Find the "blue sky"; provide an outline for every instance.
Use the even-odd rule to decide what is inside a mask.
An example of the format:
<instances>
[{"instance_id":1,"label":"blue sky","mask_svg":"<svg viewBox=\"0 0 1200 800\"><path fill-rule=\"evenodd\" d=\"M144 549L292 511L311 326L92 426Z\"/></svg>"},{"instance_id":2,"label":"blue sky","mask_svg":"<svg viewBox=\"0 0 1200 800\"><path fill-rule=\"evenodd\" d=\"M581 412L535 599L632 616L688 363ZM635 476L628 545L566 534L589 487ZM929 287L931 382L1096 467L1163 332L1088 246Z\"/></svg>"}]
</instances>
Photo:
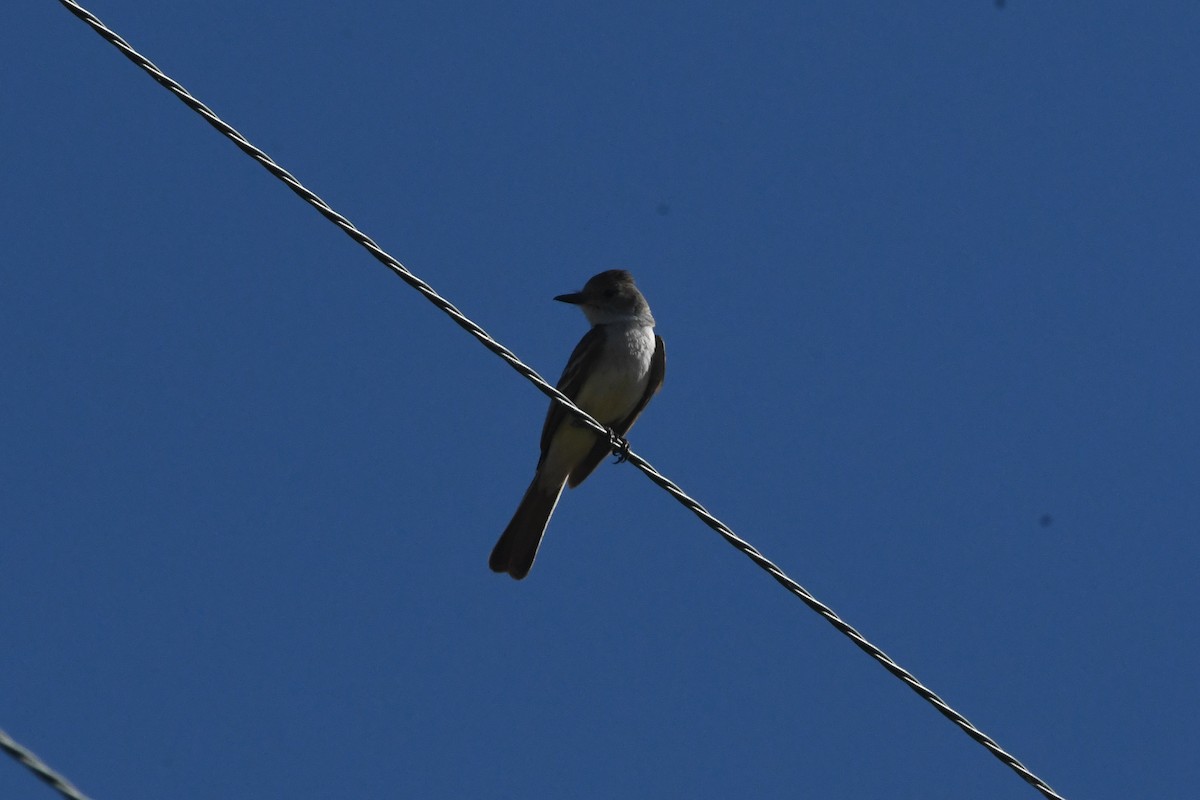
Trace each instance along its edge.
<instances>
[{"instance_id":1,"label":"blue sky","mask_svg":"<svg viewBox=\"0 0 1200 800\"><path fill-rule=\"evenodd\" d=\"M631 435L632 446L1068 798L1183 797L1194 791L1198 652L1200 181L1200 9L1193 3L738 4L253 3L149 4L107 0L88 8L552 381L587 323L553 298L609 267L634 271L669 349L666 384ZM9 7L2 69L5 261L0 273L0 676L0 725L96 798L794 796L1021 799L1037 794L630 466L606 465L560 503L535 569L522 584L490 573L485 560L532 475L545 399L59 6L46 1ZM0 763L0 797L53 797L16 762Z\"/></svg>"}]
</instances>

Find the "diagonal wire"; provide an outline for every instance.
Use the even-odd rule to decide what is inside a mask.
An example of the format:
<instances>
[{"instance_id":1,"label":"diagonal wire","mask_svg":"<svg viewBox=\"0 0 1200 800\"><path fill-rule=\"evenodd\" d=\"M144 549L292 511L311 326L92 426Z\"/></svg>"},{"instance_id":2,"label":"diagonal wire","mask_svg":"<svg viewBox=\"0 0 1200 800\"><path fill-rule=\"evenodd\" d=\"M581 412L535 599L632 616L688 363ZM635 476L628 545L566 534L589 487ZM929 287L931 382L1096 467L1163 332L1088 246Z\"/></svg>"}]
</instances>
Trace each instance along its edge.
<instances>
[{"instance_id":1,"label":"diagonal wire","mask_svg":"<svg viewBox=\"0 0 1200 800\"><path fill-rule=\"evenodd\" d=\"M4 730L0 729L0 748L23 764L39 778L60 792L63 796L72 800L89 800L89 798L38 758L35 754L11 738Z\"/></svg>"},{"instance_id":2,"label":"diagonal wire","mask_svg":"<svg viewBox=\"0 0 1200 800\"><path fill-rule=\"evenodd\" d=\"M178 98L294 192L369 252L373 256L450 317L460 326L538 387L542 392L566 406L597 432L609 437L610 430L596 421L484 330L377 244L284 169L175 81L87 10L73 0L59 0L62 4Z\"/></svg>"},{"instance_id":3,"label":"diagonal wire","mask_svg":"<svg viewBox=\"0 0 1200 800\"><path fill-rule=\"evenodd\" d=\"M641 470L653 482L668 492L706 524L842 633L1003 763L1049 800L1066 800L1041 779L875 645L748 543L639 455L629 450L627 443L581 409L514 354L363 233L207 107L74 0L58 0L70 11L220 132L368 251L372 255L553 400L568 408L596 432L609 437L615 453Z\"/></svg>"}]
</instances>

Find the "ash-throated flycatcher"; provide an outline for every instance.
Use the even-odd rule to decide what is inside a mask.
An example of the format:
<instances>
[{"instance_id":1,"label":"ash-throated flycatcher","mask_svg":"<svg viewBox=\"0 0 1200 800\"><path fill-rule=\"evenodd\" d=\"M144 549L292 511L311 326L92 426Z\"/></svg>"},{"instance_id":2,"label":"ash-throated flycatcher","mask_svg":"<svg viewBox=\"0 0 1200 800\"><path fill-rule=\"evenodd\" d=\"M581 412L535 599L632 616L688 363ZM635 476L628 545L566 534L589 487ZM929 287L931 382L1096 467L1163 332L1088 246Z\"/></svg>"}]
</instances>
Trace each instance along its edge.
<instances>
[{"instance_id":1,"label":"ash-throated flycatcher","mask_svg":"<svg viewBox=\"0 0 1200 800\"><path fill-rule=\"evenodd\" d=\"M592 326L574 350L556 387L591 416L623 438L663 382L665 371L665 351L662 339L653 333L654 322L649 306L627 270L610 270L592 277L580 292L555 297L559 301L579 305ZM489 561L490 568L519 580L528 574L549 521L565 485L574 488L584 481L611 450L610 441L585 425L574 413L552 400L543 429L537 471L516 512L494 548Z\"/></svg>"}]
</instances>

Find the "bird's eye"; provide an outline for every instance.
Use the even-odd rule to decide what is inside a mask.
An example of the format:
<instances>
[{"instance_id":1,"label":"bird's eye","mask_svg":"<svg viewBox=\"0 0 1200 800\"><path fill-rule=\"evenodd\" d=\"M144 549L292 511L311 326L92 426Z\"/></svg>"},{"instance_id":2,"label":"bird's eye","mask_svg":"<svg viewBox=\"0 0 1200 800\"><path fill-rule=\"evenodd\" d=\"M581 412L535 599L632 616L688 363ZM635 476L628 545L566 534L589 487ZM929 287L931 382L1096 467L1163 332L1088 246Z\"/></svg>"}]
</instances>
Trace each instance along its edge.
<instances>
[{"instance_id":1,"label":"bird's eye","mask_svg":"<svg viewBox=\"0 0 1200 800\"><path fill-rule=\"evenodd\" d=\"M611 288L606 290L603 292L605 298L611 298L616 296L616 290Z\"/></svg>"}]
</instances>

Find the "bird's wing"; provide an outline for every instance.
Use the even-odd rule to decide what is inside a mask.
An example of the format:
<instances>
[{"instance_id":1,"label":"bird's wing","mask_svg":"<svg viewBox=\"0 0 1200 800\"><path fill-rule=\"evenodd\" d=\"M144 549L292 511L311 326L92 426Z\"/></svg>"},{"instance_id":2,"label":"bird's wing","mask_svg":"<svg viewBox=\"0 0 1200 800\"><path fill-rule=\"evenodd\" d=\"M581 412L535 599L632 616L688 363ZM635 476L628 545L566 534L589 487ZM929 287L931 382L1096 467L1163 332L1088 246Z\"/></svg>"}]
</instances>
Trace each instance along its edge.
<instances>
[{"instance_id":1,"label":"bird's wing","mask_svg":"<svg viewBox=\"0 0 1200 800\"><path fill-rule=\"evenodd\" d=\"M590 373L593 365L604 351L606 334L603 326L593 326L583 337L575 347L557 384L556 388L573 401L577 398L586 378ZM566 418L575 415L558 402L551 399L540 441L541 458L544 459L554 433Z\"/></svg>"}]
</instances>

